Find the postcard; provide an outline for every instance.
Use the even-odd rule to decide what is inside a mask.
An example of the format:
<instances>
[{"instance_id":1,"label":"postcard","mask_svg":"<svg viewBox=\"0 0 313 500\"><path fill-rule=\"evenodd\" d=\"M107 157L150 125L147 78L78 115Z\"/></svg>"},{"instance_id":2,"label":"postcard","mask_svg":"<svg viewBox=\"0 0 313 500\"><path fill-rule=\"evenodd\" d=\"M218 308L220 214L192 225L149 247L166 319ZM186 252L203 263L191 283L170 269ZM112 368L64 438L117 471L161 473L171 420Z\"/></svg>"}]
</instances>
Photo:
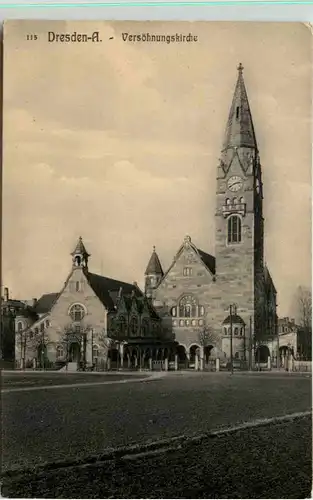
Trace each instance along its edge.
<instances>
[{"instance_id":1,"label":"postcard","mask_svg":"<svg viewBox=\"0 0 313 500\"><path fill-rule=\"evenodd\" d=\"M302 23L139 21L12 21L5 22L3 49L3 180L1 347L3 375L3 492L6 497L57 498L305 498L311 490L311 373L312 369L311 254L311 170L312 34Z\"/></svg>"}]
</instances>

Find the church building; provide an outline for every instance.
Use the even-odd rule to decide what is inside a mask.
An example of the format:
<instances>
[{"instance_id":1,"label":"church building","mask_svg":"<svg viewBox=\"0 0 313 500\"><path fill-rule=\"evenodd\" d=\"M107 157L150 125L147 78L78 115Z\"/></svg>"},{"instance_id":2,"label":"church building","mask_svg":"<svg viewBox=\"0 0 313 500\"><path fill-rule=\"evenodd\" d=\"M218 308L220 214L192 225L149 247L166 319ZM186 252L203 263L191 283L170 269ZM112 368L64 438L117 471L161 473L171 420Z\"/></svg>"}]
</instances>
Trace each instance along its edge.
<instances>
[{"instance_id":1,"label":"church building","mask_svg":"<svg viewBox=\"0 0 313 500\"><path fill-rule=\"evenodd\" d=\"M269 272L264 263L264 232L262 171L257 141L243 75L243 68L241 63L238 68L238 76L228 118L216 174L215 257L209 254L197 246L190 236L186 236L169 269L163 273L159 257L153 252L146 274L146 295L151 298L156 309L163 322L170 326L182 356L192 357L197 350L201 352L201 357L214 356L224 359L230 359L231 343L234 357L247 360L262 342L263 339L272 338L277 334L276 290Z\"/></svg>"},{"instance_id":2,"label":"church building","mask_svg":"<svg viewBox=\"0 0 313 500\"><path fill-rule=\"evenodd\" d=\"M43 295L34 306L36 321L21 316L16 318L16 359L24 363L31 359L39 363L56 363L83 362L87 364L107 363L108 359L123 366L151 366L152 360L177 358L181 362L191 364L199 357L202 367L212 359L229 360L231 356L246 361L251 360L256 347L262 343L262 339L273 338L277 333L276 290L269 272L264 262L264 232L262 171L258 147L243 75L243 66L239 64L236 84L216 173L216 181L215 239L215 256L199 248L189 235L185 237L169 268L164 272L159 257L154 247L145 272L145 291L141 291L136 283L131 284L94 274L89 271L89 256L81 237L72 253L72 268L61 292Z\"/></svg>"}]
</instances>

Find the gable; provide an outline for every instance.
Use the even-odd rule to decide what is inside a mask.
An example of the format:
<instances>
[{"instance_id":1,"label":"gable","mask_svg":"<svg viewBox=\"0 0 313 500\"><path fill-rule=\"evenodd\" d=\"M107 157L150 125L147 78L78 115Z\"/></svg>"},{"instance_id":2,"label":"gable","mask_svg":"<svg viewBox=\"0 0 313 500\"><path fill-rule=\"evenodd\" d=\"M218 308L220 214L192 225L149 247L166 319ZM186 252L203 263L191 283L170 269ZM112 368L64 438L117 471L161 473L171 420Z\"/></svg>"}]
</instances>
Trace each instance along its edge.
<instances>
[{"instance_id":1,"label":"gable","mask_svg":"<svg viewBox=\"0 0 313 500\"><path fill-rule=\"evenodd\" d=\"M180 248L177 253L172 264L157 287L159 289L165 286L169 283L178 281L182 282L186 281L186 283L193 281L194 282L202 281L211 282L215 274L215 258L211 255L195 247L195 246L191 241L190 237L186 237L184 243Z\"/></svg>"}]
</instances>

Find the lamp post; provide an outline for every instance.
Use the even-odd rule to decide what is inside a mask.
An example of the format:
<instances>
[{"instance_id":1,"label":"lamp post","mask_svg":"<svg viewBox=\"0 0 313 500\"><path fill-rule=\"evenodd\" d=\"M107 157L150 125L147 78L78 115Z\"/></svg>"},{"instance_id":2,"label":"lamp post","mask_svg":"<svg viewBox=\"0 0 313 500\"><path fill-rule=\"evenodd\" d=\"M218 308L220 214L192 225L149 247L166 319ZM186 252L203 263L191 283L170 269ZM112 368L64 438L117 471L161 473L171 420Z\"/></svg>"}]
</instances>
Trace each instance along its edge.
<instances>
[{"instance_id":1,"label":"lamp post","mask_svg":"<svg viewBox=\"0 0 313 500\"><path fill-rule=\"evenodd\" d=\"M42 348L42 368L44 372L45 369L45 351L44 334L44 330L42 330L42 342L41 340Z\"/></svg>"},{"instance_id":2,"label":"lamp post","mask_svg":"<svg viewBox=\"0 0 313 500\"><path fill-rule=\"evenodd\" d=\"M237 308L235 304L231 304L233 305L230 305L230 358L231 370L231 374L233 374L233 315L235 316L237 312Z\"/></svg>"},{"instance_id":3,"label":"lamp post","mask_svg":"<svg viewBox=\"0 0 313 500\"><path fill-rule=\"evenodd\" d=\"M253 354L253 346L252 329L252 318L250 315L249 322L249 370L252 371L252 366L253 362L252 358Z\"/></svg>"},{"instance_id":4,"label":"lamp post","mask_svg":"<svg viewBox=\"0 0 313 500\"><path fill-rule=\"evenodd\" d=\"M93 367L93 360L94 362L93 357L93 334L94 336L93 327L91 330L91 359L92 369Z\"/></svg>"},{"instance_id":5,"label":"lamp post","mask_svg":"<svg viewBox=\"0 0 313 500\"><path fill-rule=\"evenodd\" d=\"M244 344L244 358L245 370L246 368L246 332L245 325L243 326L243 330L244 340L243 338Z\"/></svg>"}]
</instances>

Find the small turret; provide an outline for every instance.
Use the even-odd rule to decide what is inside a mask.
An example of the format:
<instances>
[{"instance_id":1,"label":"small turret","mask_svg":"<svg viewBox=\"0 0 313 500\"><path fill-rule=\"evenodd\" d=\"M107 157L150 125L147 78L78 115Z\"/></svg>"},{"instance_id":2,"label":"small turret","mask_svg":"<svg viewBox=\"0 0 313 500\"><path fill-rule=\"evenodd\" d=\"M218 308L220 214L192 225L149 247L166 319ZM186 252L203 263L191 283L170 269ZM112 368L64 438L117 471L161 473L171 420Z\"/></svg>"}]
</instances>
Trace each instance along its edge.
<instances>
[{"instance_id":1,"label":"small turret","mask_svg":"<svg viewBox=\"0 0 313 500\"><path fill-rule=\"evenodd\" d=\"M87 269L88 269L88 259L90 256L85 247L81 236L80 236L74 250L71 254L72 255L73 267L81 267Z\"/></svg>"},{"instance_id":2,"label":"small turret","mask_svg":"<svg viewBox=\"0 0 313 500\"><path fill-rule=\"evenodd\" d=\"M164 274L159 258L157 254L154 245L153 251L146 269L145 274L145 293L148 298L152 298L153 291L157 286L164 275Z\"/></svg>"}]
</instances>

